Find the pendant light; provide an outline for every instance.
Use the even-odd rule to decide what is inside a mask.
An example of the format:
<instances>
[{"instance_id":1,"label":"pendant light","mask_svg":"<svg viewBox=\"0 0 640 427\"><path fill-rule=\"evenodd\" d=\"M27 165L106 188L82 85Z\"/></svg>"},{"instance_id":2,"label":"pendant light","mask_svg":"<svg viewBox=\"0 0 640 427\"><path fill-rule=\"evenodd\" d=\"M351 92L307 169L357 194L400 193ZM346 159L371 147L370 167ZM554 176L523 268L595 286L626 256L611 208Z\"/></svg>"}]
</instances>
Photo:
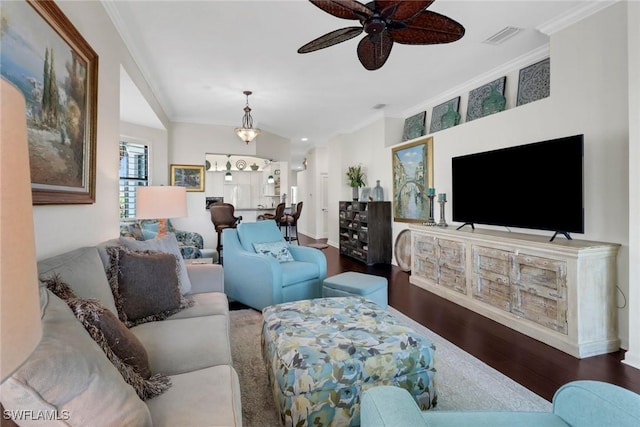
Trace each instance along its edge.
<instances>
[{"instance_id":1,"label":"pendant light","mask_svg":"<svg viewBox=\"0 0 640 427\"><path fill-rule=\"evenodd\" d=\"M242 128L236 128L235 131L239 138L248 144L259 135L261 131L257 128L253 129L253 120L251 114L251 109L249 106L248 97L253 93L250 91L246 91L242 92L246 95L246 105L244 108L245 113L242 120Z\"/></svg>"}]
</instances>

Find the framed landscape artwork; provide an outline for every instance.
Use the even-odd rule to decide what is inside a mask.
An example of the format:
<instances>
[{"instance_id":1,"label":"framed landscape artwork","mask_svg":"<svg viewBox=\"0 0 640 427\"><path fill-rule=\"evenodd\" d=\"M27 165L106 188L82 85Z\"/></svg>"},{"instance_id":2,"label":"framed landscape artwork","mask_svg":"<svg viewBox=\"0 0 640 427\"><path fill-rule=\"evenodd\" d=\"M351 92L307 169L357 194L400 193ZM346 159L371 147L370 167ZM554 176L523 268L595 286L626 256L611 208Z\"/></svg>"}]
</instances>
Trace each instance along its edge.
<instances>
[{"instance_id":1,"label":"framed landscape artwork","mask_svg":"<svg viewBox=\"0 0 640 427\"><path fill-rule=\"evenodd\" d=\"M170 185L186 187L187 192L204 192L204 165L180 165L172 164L170 167Z\"/></svg>"},{"instance_id":2,"label":"framed landscape artwork","mask_svg":"<svg viewBox=\"0 0 640 427\"><path fill-rule=\"evenodd\" d=\"M425 222L428 218L429 201L427 197L427 189L433 186L433 138L429 137L397 147L392 149L393 193L393 216L395 222Z\"/></svg>"},{"instance_id":3,"label":"framed landscape artwork","mask_svg":"<svg viewBox=\"0 0 640 427\"><path fill-rule=\"evenodd\" d=\"M0 39L0 58L2 78L9 81L24 94L27 110L26 115L33 204L89 204L95 202L95 184L98 56L53 1L9 1L2 4L1 13L2 29Z\"/></svg>"}]
</instances>

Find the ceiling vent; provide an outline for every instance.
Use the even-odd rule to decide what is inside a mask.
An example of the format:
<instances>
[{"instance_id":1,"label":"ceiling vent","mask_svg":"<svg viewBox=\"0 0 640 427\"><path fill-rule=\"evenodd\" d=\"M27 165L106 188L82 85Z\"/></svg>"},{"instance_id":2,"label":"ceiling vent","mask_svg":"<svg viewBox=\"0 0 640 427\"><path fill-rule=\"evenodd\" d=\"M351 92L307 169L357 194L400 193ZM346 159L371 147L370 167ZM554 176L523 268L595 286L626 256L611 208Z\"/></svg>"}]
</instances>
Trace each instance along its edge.
<instances>
[{"instance_id":1,"label":"ceiling vent","mask_svg":"<svg viewBox=\"0 0 640 427\"><path fill-rule=\"evenodd\" d=\"M372 107L374 109L378 109L376 110L383 109L385 107L386 107L387 104L379 103L381 104L377 104Z\"/></svg>"},{"instance_id":2,"label":"ceiling vent","mask_svg":"<svg viewBox=\"0 0 640 427\"><path fill-rule=\"evenodd\" d=\"M523 30L522 28L507 26L493 35L486 39L483 43L492 45L496 45L500 44L519 33Z\"/></svg>"}]
</instances>

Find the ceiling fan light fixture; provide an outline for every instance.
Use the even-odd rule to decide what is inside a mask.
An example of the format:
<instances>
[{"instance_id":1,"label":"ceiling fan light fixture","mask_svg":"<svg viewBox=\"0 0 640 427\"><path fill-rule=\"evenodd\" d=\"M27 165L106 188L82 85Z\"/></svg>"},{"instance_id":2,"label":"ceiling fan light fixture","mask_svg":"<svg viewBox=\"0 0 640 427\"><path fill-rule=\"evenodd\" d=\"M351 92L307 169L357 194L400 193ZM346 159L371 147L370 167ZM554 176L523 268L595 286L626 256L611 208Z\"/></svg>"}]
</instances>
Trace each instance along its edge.
<instances>
[{"instance_id":1,"label":"ceiling fan light fixture","mask_svg":"<svg viewBox=\"0 0 640 427\"><path fill-rule=\"evenodd\" d=\"M253 128L253 119L251 115L251 109L249 105L248 97L253 93L250 91L244 91L246 98L246 105L244 108L245 113L242 120L242 127L235 128L235 132L241 140L248 144L250 142L256 138L261 132L261 130L257 128Z\"/></svg>"},{"instance_id":2,"label":"ceiling fan light fixture","mask_svg":"<svg viewBox=\"0 0 640 427\"><path fill-rule=\"evenodd\" d=\"M432 4L434 0L394 1L371 1L365 5L355 0L329 1L320 1L310 0L312 4L329 14L339 18L359 21L360 25L338 29L317 38L299 48L298 53L308 53L344 42L365 33L365 37L360 40L357 49L358 59L365 69L373 71L381 68L389 57L393 44L424 45L448 43L455 42L464 36L465 30L463 26L452 19L426 9Z\"/></svg>"}]
</instances>

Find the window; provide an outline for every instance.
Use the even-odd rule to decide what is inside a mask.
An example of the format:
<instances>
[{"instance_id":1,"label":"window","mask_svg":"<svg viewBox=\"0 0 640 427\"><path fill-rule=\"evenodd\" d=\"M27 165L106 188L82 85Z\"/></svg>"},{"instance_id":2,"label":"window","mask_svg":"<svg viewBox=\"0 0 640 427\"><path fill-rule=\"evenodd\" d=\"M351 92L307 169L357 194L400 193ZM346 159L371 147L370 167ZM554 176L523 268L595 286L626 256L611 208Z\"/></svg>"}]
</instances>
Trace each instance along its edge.
<instances>
[{"instance_id":1,"label":"window","mask_svg":"<svg viewBox=\"0 0 640 427\"><path fill-rule=\"evenodd\" d=\"M148 146L143 144L120 141L120 159L119 186L120 190L119 194L120 202L120 218L135 218L136 214L136 186L148 186Z\"/></svg>"}]
</instances>

